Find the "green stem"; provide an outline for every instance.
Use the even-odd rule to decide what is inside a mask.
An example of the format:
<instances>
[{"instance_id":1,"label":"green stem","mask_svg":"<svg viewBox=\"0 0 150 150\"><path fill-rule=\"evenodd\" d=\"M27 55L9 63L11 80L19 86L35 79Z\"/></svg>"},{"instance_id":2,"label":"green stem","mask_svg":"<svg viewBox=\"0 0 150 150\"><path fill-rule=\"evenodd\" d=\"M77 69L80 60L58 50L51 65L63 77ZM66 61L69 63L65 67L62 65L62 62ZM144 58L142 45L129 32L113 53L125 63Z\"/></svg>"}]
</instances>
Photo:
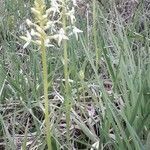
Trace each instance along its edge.
<instances>
[{"instance_id":1,"label":"green stem","mask_svg":"<svg viewBox=\"0 0 150 150\"><path fill-rule=\"evenodd\" d=\"M65 40L63 45L64 51L64 69L65 83L65 105L66 117L67 131L67 140L69 144L69 135L70 121L70 105L69 92L69 88L68 73L68 63L67 58L68 60L67 48L67 44Z\"/></svg>"},{"instance_id":2,"label":"green stem","mask_svg":"<svg viewBox=\"0 0 150 150\"><path fill-rule=\"evenodd\" d=\"M96 0L93 0L93 29L94 43L95 50L96 58L96 67L98 70L99 58L99 51L97 46L97 42L96 29Z\"/></svg>"},{"instance_id":3,"label":"green stem","mask_svg":"<svg viewBox=\"0 0 150 150\"><path fill-rule=\"evenodd\" d=\"M70 108L71 110L70 106L71 107L70 103L69 88L69 82L68 77L69 79L68 68L68 58L67 45L67 41L65 41L63 42L64 58L64 69L65 85L65 103L64 101L65 105L66 116L67 132L67 137L68 147L69 145L69 137L71 136L69 136L70 120ZM65 7L63 7L63 19L62 17L63 27L63 28L66 33L66 18ZM65 0L64 1L64 5L66 4L65 1Z\"/></svg>"},{"instance_id":4,"label":"green stem","mask_svg":"<svg viewBox=\"0 0 150 150\"><path fill-rule=\"evenodd\" d=\"M48 150L52 150L51 141L51 134L50 127L49 112L49 108L48 93L48 80L47 69L46 54L46 48L44 44L44 40L42 38L41 40L41 44L42 42L41 47L42 57L43 73L44 90L44 94L45 106L45 117L46 131L46 135Z\"/></svg>"}]
</instances>

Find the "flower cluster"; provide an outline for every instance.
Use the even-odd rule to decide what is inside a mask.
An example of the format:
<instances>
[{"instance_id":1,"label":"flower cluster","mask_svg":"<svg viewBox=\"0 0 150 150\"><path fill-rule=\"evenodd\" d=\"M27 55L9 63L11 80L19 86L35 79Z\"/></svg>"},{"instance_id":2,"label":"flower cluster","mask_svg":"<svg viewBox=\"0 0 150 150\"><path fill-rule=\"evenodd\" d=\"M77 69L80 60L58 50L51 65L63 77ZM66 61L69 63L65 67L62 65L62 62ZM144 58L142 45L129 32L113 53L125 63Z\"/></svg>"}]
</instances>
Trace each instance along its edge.
<instances>
[{"instance_id":1,"label":"flower cluster","mask_svg":"<svg viewBox=\"0 0 150 150\"><path fill-rule=\"evenodd\" d=\"M40 46L42 43L43 42L46 47L50 47L54 46L52 41L57 41L59 46L61 45L62 40L68 40L70 35L74 34L77 40L78 38L78 33L79 33L83 32L75 26L76 19L75 16L75 8L77 5L76 0L51 0L50 8L47 9L46 7L45 0L35 0L34 5L34 6L31 10L33 14L34 18L34 22L30 21L32 20L27 19L26 22L30 29L30 31L27 31L27 34L25 38L25 36L21 36L22 39L26 41L26 42L23 48L26 48L31 42L36 44ZM67 22L66 26L66 30L63 29L63 19L64 15L65 15ZM64 12L61 11L64 10Z\"/></svg>"}]
</instances>

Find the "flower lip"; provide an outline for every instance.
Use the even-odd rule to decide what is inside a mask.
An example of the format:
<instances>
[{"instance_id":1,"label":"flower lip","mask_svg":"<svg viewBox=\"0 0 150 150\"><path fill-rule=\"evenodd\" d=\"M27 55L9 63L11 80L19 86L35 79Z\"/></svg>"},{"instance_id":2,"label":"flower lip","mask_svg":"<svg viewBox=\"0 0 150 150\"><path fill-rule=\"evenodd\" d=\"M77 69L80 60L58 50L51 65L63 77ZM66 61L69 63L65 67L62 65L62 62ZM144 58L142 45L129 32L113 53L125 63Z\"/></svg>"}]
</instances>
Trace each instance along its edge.
<instances>
[{"instance_id":1,"label":"flower lip","mask_svg":"<svg viewBox=\"0 0 150 150\"><path fill-rule=\"evenodd\" d=\"M83 31L74 26L73 27L73 33L74 33L77 40L78 40L78 33L82 33Z\"/></svg>"},{"instance_id":2,"label":"flower lip","mask_svg":"<svg viewBox=\"0 0 150 150\"><path fill-rule=\"evenodd\" d=\"M31 42L32 40L32 38L28 30L26 35L28 36L24 37L26 36L21 36L20 38L26 41L26 42L23 47L24 50Z\"/></svg>"}]
</instances>

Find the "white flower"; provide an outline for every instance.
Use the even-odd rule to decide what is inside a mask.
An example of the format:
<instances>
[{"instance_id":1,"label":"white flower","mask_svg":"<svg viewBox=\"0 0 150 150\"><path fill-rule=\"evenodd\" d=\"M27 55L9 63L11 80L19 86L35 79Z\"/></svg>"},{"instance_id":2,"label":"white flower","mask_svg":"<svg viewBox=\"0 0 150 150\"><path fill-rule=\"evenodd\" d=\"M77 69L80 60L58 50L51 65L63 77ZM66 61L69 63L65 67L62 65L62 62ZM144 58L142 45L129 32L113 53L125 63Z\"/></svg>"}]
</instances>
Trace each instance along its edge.
<instances>
[{"instance_id":1,"label":"white flower","mask_svg":"<svg viewBox=\"0 0 150 150\"><path fill-rule=\"evenodd\" d=\"M47 38L44 42L45 46L48 47L53 47L55 45L50 44L50 40Z\"/></svg>"},{"instance_id":2,"label":"white flower","mask_svg":"<svg viewBox=\"0 0 150 150\"><path fill-rule=\"evenodd\" d=\"M44 30L51 29L51 33L53 31L55 31L55 23L57 22L53 21L49 21L46 23L46 27L45 25Z\"/></svg>"},{"instance_id":3,"label":"white flower","mask_svg":"<svg viewBox=\"0 0 150 150\"><path fill-rule=\"evenodd\" d=\"M76 0L72 0L74 6L77 6L77 4Z\"/></svg>"},{"instance_id":4,"label":"white flower","mask_svg":"<svg viewBox=\"0 0 150 150\"><path fill-rule=\"evenodd\" d=\"M28 45L29 45L32 40L32 38L29 32L27 30L27 35L26 33L27 36L26 37L22 36L19 38L21 38L26 41L26 42L23 47L24 50Z\"/></svg>"},{"instance_id":5,"label":"white flower","mask_svg":"<svg viewBox=\"0 0 150 150\"><path fill-rule=\"evenodd\" d=\"M73 27L73 35L74 33L77 40L78 40L78 33L82 33L83 31L74 26Z\"/></svg>"},{"instance_id":6,"label":"white flower","mask_svg":"<svg viewBox=\"0 0 150 150\"><path fill-rule=\"evenodd\" d=\"M49 47L53 47L55 45L50 44L50 40L48 38L44 40L44 46ZM36 40L35 43L40 46L42 45L41 40Z\"/></svg>"},{"instance_id":7,"label":"white flower","mask_svg":"<svg viewBox=\"0 0 150 150\"><path fill-rule=\"evenodd\" d=\"M29 27L34 24L28 19L26 19L26 22Z\"/></svg>"},{"instance_id":8,"label":"white flower","mask_svg":"<svg viewBox=\"0 0 150 150\"><path fill-rule=\"evenodd\" d=\"M63 28L61 28L58 33L59 34L55 34L55 35L51 37L58 41L58 45L60 46L62 40L69 40L69 39L65 34L65 32Z\"/></svg>"},{"instance_id":9,"label":"white flower","mask_svg":"<svg viewBox=\"0 0 150 150\"><path fill-rule=\"evenodd\" d=\"M74 23L76 19L75 18L75 14L74 16L75 12L74 7L72 7L72 9L67 13L66 14L68 17L69 15L72 25Z\"/></svg>"},{"instance_id":10,"label":"white flower","mask_svg":"<svg viewBox=\"0 0 150 150\"><path fill-rule=\"evenodd\" d=\"M33 29L31 29L31 35L34 36L40 37L41 35Z\"/></svg>"},{"instance_id":11,"label":"white flower","mask_svg":"<svg viewBox=\"0 0 150 150\"><path fill-rule=\"evenodd\" d=\"M33 12L35 16L39 16L41 14L40 11L35 9L36 8L31 8L32 14Z\"/></svg>"},{"instance_id":12,"label":"white flower","mask_svg":"<svg viewBox=\"0 0 150 150\"><path fill-rule=\"evenodd\" d=\"M51 6L46 12L47 16L48 14L49 16L50 12L53 12L53 17L57 11L59 13L60 12L59 7L59 5L56 0L52 0L51 2Z\"/></svg>"}]
</instances>

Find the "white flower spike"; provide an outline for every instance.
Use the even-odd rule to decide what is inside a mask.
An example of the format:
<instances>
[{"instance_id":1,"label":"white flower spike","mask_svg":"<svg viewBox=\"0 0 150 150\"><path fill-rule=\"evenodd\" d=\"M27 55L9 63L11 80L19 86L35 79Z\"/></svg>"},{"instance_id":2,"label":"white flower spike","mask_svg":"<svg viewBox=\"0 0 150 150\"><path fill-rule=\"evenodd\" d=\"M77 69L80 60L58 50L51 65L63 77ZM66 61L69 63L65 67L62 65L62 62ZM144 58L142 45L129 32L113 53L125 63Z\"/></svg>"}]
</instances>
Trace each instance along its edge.
<instances>
[{"instance_id":1,"label":"white flower spike","mask_svg":"<svg viewBox=\"0 0 150 150\"><path fill-rule=\"evenodd\" d=\"M76 19L75 16L75 8L77 5L77 0L66 0L67 1L61 0L51 0L51 5L49 9L46 9L46 7L45 0L35 0L35 4L33 8L31 8L31 10L35 19L33 22L31 20L27 19L26 22L29 27L30 27L31 31L32 32L27 31L27 35L26 37L22 36L21 38L26 41L25 45L22 47L25 48L32 42L38 45L39 47L42 43L39 41L42 39L44 39L44 43L46 47L50 47L53 46L53 40L51 39L55 39L60 47L62 40L69 40L68 36L73 35L73 33L78 41L78 34L83 32L75 26ZM66 31L64 31L63 26L63 21L62 21L64 16L63 15L67 16L66 17ZM63 8L64 10L64 15L63 12ZM39 22L42 22L40 25ZM72 4L72 8L71 6Z\"/></svg>"}]
</instances>

